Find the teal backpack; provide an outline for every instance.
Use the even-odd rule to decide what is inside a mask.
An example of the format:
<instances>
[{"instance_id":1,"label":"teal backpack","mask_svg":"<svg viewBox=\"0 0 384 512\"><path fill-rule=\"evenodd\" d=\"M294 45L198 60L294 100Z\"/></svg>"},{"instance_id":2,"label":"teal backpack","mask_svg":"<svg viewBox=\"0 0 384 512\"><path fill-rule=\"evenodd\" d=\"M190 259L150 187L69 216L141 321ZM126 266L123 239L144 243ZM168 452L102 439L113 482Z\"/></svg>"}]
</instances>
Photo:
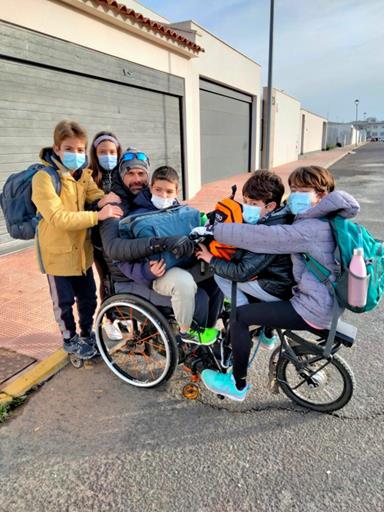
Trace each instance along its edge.
<instances>
[{"instance_id":1,"label":"teal backpack","mask_svg":"<svg viewBox=\"0 0 384 512\"><path fill-rule=\"evenodd\" d=\"M339 306L350 310L356 313L362 313L370 311L378 305L384 294L384 243L374 238L365 227L337 215L322 220L329 222L336 244L336 249L334 254L336 267L336 281L330 281L329 278L331 272L311 256L307 254L303 255L308 268L318 279L326 284L335 294ZM365 306L361 308L357 308L348 304L348 279L349 265L353 254L353 250L358 247L362 247L364 251L364 258L367 270L368 286L367 302Z\"/></svg>"}]
</instances>

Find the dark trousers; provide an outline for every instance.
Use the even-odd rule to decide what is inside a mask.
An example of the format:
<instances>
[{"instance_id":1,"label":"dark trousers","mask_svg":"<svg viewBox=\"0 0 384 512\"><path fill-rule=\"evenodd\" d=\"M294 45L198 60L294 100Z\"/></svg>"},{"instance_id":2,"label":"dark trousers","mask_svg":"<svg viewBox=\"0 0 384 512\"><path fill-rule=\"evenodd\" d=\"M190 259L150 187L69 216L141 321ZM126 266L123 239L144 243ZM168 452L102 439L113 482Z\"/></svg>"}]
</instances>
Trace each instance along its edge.
<instances>
[{"instance_id":1,"label":"dark trousers","mask_svg":"<svg viewBox=\"0 0 384 512\"><path fill-rule=\"evenodd\" d=\"M277 302L261 302L240 306L237 310L236 320L231 323L230 330L230 336L232 348L233 366L233 375L237 385L242 388L245 382L252 343L249 327L252 325L258 325L271 328L282 328L296 330L308 330L308 325L301 316L297 314L289 301L281 301Z\"/></svg>"},{"instance_id":2,"label":"dark trousers","mask_svg":"<svg viewBox=\"0 0 384 512\"><path fill-rule=\"evenodd\" d=\"M77 276L59 276L47 275L55 318L58 324L64 340L68 340L76 334L76 325L73 313L73 307L76 300L78 310L80 331L80 336L89 336L92 330L93 322L93 318L97 305L95 281L93 275L92 268L89 268L85 275Z\"/></svg>"},{"instance_id":3,"label":"dark trousers","mask_svg":"<svg viewBox=\"0 0 384 512\"><path fill-rule=\"evenodd\" d=\"M214 327L216 323L223 306L223 302L224 298L223 294L213 278L212 277L199 282L195 300L195 308L194 319L198 324L199 326L206 327Z\"/></svg>"}]
</instances>

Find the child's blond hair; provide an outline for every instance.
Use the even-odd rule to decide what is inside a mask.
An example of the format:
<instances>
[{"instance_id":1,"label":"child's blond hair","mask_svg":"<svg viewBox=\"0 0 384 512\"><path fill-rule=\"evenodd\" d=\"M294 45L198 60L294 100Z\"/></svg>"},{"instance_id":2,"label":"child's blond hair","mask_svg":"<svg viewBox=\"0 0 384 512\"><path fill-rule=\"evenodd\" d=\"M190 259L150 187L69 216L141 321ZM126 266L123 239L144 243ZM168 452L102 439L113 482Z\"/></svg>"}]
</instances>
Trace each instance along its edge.
<instances>
[{"instance_id":1,"label":"child's blond hair","mask_svg":"<svg viewBox=\"0 0 384 512\"><path fill-rule=\"evenodd\" d=\"M54 144L59 147L64 140L68 138L74 137L85 141L85 145L87 146L88 138L87 131L80 125L77 122L68 120L63 120L56 125L53 136L54 140Z\"/></svg>"}]
</instances>

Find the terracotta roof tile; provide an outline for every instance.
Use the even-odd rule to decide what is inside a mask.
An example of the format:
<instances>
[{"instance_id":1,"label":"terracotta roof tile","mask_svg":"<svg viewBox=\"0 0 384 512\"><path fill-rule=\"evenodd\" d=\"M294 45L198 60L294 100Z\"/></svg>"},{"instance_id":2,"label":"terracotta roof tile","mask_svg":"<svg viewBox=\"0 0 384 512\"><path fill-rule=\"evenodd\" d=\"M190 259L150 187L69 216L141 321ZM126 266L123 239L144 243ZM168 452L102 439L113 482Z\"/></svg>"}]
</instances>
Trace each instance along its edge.
<instances>
[{"instance_id":1,"label":"terracotta roof tile","mask_svg":"<svg viewBox=\"0 0 384 512\"><path fill-rule=\"evenodd\" d=\"M159 22L150 19L120 3L115 0L93 0L98 4L108 8L111 10L128 17L138 22L151 28L155 32L163 34L196 52L204 52L204 49L190 40L180 34L171 28Z\"/></svg>"}]
</instances>

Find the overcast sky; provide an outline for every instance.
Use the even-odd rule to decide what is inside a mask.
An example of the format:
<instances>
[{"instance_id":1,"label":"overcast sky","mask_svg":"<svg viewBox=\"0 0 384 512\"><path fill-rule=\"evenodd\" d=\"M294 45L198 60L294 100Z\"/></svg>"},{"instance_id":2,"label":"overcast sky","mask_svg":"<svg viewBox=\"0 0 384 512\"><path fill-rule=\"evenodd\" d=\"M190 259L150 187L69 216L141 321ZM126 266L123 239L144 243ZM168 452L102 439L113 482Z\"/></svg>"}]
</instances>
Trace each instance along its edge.
<instances>
[{"instance_id":1,"label":"overcast sky","mask_svg":"<svg viewBox=\"0 0 384 512\"><path fill-rule=\"evenodd\" d=\"M366 116L384 119L384 0L275 0L274 75L274 86L299 99L304 108L325 116L332 121L349 121L355 119L355 99L359 99L359 119L366 111ZM269 0L141 0L144 5L172 21L193 20L257 62L262 65L262 85L266 85L268 69Z\"/></svg>"}]
</instances>

